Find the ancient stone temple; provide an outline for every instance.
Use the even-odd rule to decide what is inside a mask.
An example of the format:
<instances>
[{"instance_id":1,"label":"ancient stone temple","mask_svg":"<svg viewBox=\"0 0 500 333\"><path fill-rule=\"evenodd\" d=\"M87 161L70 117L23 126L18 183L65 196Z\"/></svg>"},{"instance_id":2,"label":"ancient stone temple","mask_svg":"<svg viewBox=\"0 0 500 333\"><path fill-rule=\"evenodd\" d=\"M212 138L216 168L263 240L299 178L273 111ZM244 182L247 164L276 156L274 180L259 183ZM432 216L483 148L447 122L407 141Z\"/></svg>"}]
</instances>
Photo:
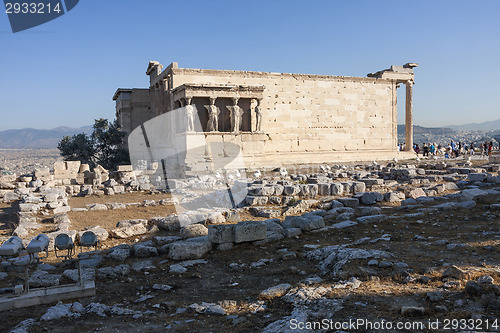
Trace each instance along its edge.
<instances>
[{"instance_id":1,"label":"ancient stone temple","mask_svg":"<svg viewBox=\"0 0 500 333\"><path fill-rule=\"evenodd\" d=\"M337 76L180 68L175 62L165 68L156 61L150 61L146 72L150 81L150 89L118 89L113 98L116 102L116 115L126 133L141 132L134 137L142 142L129 143L129 149L140 155L141 148L145 159L160 159L150 150L160 146L175 149L168 154L176 154L176 167L189 171L216 156L227 156L227 151L237 147L247 167L273 166L306 163L329 163L381 159L391 159L406 154L397 150L397 89L402 82L406 85L406 148L412 147L412 91L415 63L409 63L359 77ZM210 143L218 143L221 151L215 152L203 149L196 152L190 148L201 146L200 140ZM160 121L160 116L172 113L169 120Z\"/></svg>"}]
</instances>

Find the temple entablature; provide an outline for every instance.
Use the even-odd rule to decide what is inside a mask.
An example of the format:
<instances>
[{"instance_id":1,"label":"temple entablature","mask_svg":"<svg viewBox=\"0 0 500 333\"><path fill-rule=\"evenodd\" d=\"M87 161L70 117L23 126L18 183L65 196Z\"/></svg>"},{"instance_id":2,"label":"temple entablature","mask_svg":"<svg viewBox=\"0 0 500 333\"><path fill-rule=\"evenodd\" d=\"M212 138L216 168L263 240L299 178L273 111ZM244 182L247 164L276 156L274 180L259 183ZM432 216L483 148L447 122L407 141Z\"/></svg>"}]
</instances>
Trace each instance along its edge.
<instances>
[{"instance_id":1,"label":"temple entablature","mask_svg":"<svg viewBox=\"0 0 500 333\"><path fill-rule=\"evenodd\" d=\"M184 99L200 97L212 98L245 99L255 99L259 100L263 98L263 93L266 86L260 85L253 86L243 85L234 85L226 84L222 85L206 84L196 84L188 83L177 87L172 90L174 103Z\"/></svg>"},{"instance_id":2,"label":"temple entablature","mask_svg":"<svg viewBox=\"0 0 500 333\"><path fill-rule=\"evenodd\" d=\"M407 63L402 66L392 65L390 69L387 69L373 73L366 74L369 77L384 79L395 80L399 83L405 83L409 81L414 82L414 73L413 69L419 65L416 63Z\"/></svg>"}]
</instances>

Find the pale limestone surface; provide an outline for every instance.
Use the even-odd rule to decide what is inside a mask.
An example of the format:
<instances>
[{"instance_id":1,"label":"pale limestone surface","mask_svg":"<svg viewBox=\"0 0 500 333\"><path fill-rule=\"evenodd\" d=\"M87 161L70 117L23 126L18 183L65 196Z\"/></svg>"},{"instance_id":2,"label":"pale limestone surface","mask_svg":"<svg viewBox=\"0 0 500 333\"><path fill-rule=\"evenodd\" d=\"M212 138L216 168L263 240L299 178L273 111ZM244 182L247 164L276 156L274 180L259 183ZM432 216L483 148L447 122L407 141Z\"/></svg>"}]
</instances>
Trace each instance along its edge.
<instances>
[{"instance_id":1,"label":"pale limestone surface","mask_svg":"<svg viewBox=\"0 0 500 333\"><path fill-rule=\"evenodd\" d=\"M207 168L207 160L221 159L221 164L225 165L239 155L245 167L340 161L348 161L410 157L410 153L397 152L397 87L402 83L406 84L407 101L406 112L407 124L412 124L412 87L414 78L413 69L417 64L410 63L360 77L333 76L224 70L214 70L179 68L175 62L165 68L157 62L151 61L146 74L150 76L150 87L147 93L139 93L139 89L118 89L113 98L117 104L117 117L129 134L129 147L133 160L160 160L166 158L167 169L201 171ZM194 111L193 125L186 121L186 115ZM209 115L212 108L218 111L217 119ZM147 104L150 111L144 111Z\"/></svg>"}]
</instances>

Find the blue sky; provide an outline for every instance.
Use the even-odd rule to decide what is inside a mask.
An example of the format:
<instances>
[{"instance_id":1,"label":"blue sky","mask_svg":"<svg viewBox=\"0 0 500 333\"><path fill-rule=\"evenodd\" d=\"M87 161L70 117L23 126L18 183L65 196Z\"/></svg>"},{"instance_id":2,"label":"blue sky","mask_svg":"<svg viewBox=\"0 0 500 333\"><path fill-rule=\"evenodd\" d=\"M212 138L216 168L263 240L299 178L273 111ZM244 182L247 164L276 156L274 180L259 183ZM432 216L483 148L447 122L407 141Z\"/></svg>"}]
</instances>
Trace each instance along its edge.
<instances>
[{"instance_id":1,"label":"blue sky","mask_svg":"<svg viewBox=\"0 0 500 333\"><path fill-rule=\"evenodd\" d=\"M96 0L82 0L72 11L50 22L26 31L13 34L3 9L0 14L0 130L29 127L46 128L65 126L77 127L92 124L95 118L114 118L113 94L118 87L148 87L148 79L145 72L149 60L156 60L165 65L177 60L180 67L217 69L228 69L358 76L408 62L419 62L419 67L415 69L414 104L415 125L438 126L500 119L500 19L500 0L461 1L457 0L443 1L314 1L268 0L238 1ZM404 119L404 106L399 103L400 121ZM404 85L398 95L401 103L404 98Z\"/></svg>"}]
</instances>

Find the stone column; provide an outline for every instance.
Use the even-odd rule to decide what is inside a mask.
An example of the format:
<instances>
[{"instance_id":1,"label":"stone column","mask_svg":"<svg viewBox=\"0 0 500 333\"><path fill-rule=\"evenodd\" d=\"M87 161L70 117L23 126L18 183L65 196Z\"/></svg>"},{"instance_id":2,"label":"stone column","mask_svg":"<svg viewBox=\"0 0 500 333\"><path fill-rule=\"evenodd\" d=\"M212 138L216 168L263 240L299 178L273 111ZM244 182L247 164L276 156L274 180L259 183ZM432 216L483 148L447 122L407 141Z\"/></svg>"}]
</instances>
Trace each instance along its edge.
<instances>
[{"instance_id":1,"label":"stone column","mask_svg":"<svg viewBox=\"0 0 500 333\"><path fill-rule=\"evenodd\" d=\"M156 115L160 115L161 113L159 97L159 85L157 82L154 86L154 106Z\"/></svg>"},{"instance_id":2,"label":"stone column","mask_svg":"<svg viewBox=\"0 0 500 333\"><path fill-rule=\"evenodd\" d=\"M406 100L405 131L405 135L406 151L412 151L413 147L413 118L412 120L413 112L413 107L412 102L413 98L412 93L413 95L413 81L410 80L405 83L406 87Z\"/></svg>"},{"instance_id":3,"label":"stone column","mask_svg":"<svg viewBox=\"0 0 500 333\"><path fill-rule=\"evenodd\" d=\"M397 129L397 112L397 90L399 87L399 83L393 82L392 87L392 123L393 121L392 129L392 133L393 149L397 149L396 148L399 143Z\"/></svg>"},{"instance_id":4,"label":"stone column","mask_svg":"<svg viewBox=\"0 0 500 333\"><path fill-rule=\"evenodd\" d=\"M167 111L172 111L174 108L174 102L171 93L173 83L172 76L171 74L167 74L166 85L166 101Z\"/></svg>"},{"instance_id":5,"label":"stone column","mask_svg":"<svg viewBox=\"0 0 500 333\"><path fill-rule=\"evenodd\" d=\"M158 106L159 114L163 114L165 112L164 107L164 84L163 80L160 80L158 83L158 95L159 93L158 100Z\"/></svg>"}]
</instances>

